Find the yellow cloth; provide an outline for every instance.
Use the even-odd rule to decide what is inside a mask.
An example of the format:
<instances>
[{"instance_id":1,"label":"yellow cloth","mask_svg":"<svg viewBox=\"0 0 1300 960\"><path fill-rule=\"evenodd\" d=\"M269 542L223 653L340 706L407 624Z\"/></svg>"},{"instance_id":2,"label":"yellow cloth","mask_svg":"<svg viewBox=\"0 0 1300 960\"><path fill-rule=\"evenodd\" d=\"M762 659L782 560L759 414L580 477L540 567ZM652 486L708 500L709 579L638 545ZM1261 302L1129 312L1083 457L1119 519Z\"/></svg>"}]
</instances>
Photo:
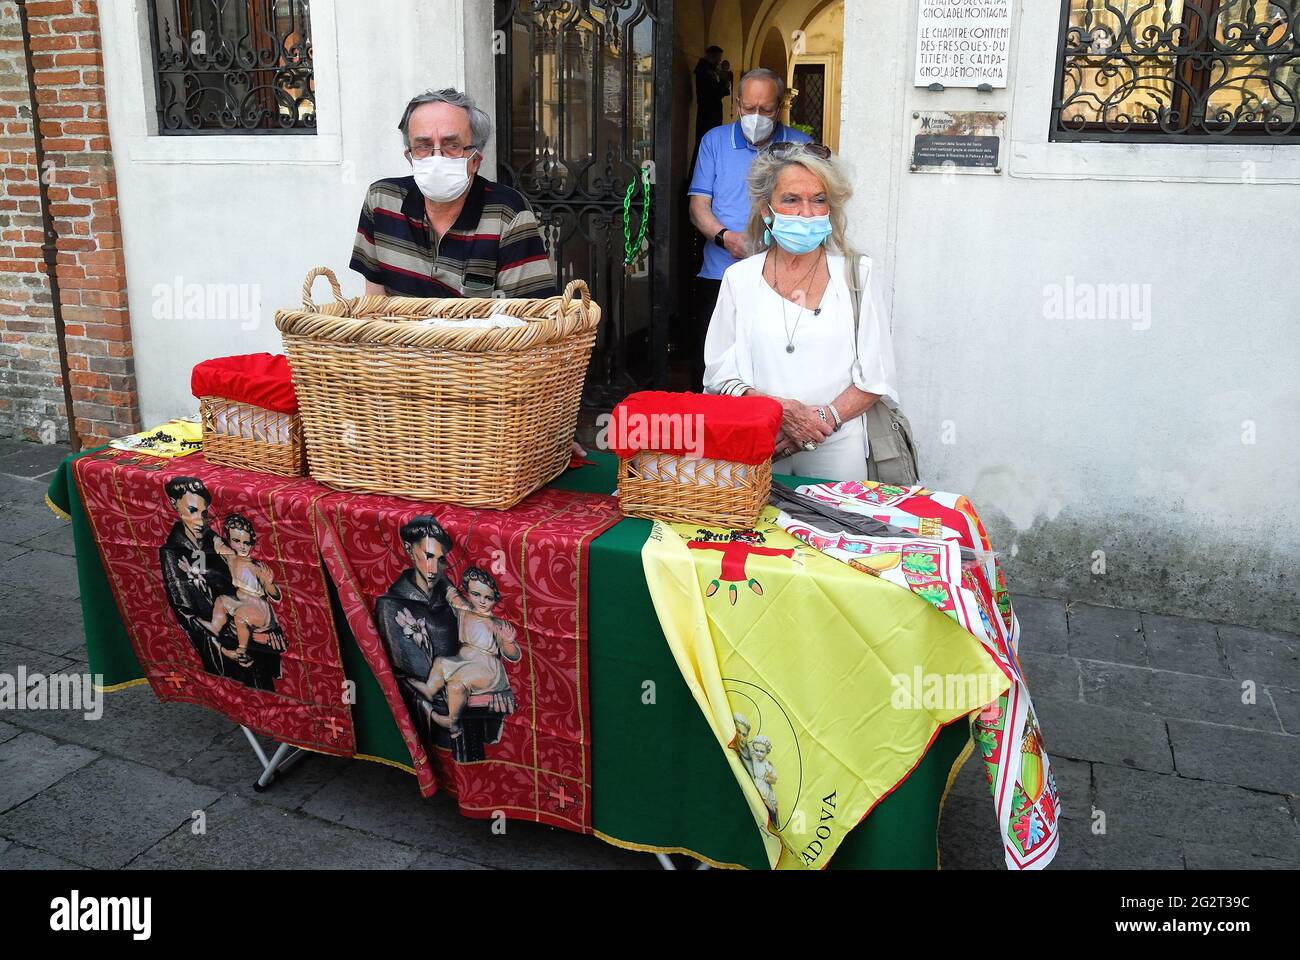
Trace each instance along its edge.
<instances>
[{"instance_id":1,"label":"yellow cloth","mask_svg":"<svg viewBox=\"0 0 1300 960\"><path fill-rule=\"evenodd\" d=\"M705 714L748 801L773 868L824 868L847 833L918 764L941 726L968 715L1007 690L1009 681L977 639L923 599L851 568L807 546L775 525L776 510L768 508L754 531L726 531L657 523L641 553L647 581L662 628L687 684Z\"/></svg>"},{"instance_id":2,"label":"yellow cloth","mask_svg":"<svg viewBox=\"0 0 1300 960\"><path fill-rule=\"evenodd\" d=\"M175 419L130 436L110 441L109 446L115 449L163 458L183 457L201 450L202 434L202 424L191 420Z\"/></svg>"}]
</instances>

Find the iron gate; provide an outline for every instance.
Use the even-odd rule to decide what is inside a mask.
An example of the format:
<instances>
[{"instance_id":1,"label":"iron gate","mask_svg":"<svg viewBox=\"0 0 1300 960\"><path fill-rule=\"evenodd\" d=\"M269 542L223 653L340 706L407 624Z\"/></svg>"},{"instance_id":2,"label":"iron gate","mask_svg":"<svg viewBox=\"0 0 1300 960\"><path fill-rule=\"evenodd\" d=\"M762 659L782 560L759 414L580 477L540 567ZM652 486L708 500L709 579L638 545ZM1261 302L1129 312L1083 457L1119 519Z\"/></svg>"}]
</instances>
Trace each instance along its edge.
<instances>
[{"instance_id":1,"label":"iron gate","mask_svg":"<svg viewBox=\"0 0 1300 960\"><path fill-rule=\"evenodd\" d=\"M562 284L578 277L587 281L604 314L583 400L588 408L607 408L633 390L666 383L670 279L669 232L671 214L669 120L672 55L672 0L496 0L498 179L521 191L534 209ZM631 267L625 268L625 231L635 249L643 215L649 217L645 240ZM648 161L653 181L648 210L643 210L642 169Z\"/></svg>"}]
</instances>

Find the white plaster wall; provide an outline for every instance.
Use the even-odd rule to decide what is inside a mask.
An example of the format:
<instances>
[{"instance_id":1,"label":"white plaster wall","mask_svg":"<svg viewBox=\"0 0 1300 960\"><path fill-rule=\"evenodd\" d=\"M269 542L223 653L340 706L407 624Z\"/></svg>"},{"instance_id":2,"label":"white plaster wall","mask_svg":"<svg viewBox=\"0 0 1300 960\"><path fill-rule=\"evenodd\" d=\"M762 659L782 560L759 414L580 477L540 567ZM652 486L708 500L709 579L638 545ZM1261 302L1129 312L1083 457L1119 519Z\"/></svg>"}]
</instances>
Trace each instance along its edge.
<instances>
[{"instance_id":1,"label":"white plaster wall","mask_svg":"<svg viewBox=\"0 0 1300 960\"><path fill-rule=\"evenodd\" d=\"M851 223L859 243L882 259L890 281L903 403L916 429L929 484L970 494L1010 561L1014 588L1295 628L1300 621L1300 533L1288 504L1300 480L1300 307L1294 294L1294 226L1300 213L1300 146L1151 146L1049 143L1048 134L1060 7L1055 0L1019 1L1010 88L990 94L955 89L936 94L913 86L917 0L848 0L841 152L856 168ZM991 109L1008 111L1011 156L1001 177L922 175L908 173L911 112L920 109ZM1076 284L1135 284L1150 295L1150 329L1139 319L1050 319L1044 310L1047 289ZM1095 550L1106 551L1106 573L1094 571ZM1242 443L1246 420L1254 423L1256 443Z\"/></svg>"},{"instance_id":2,"label":"white plaster wall","mask_svg":"<svg viewBox=\"0 0 1300 960\"><path fill-rule=\"evenodd\" d=\"M104 0L100 3L109 120L117 175L141 413L145 424L195 412L197 405L189 390L190 367L207 357L280 349L274 310L300 304L302 279L309 268L320 264L334 268L348 295L362 293L363 279L346 269L365 187L379 177L401 175L408 169L396 126L408 97L428 87L467 86L489 113L495 112L491 49L491 3L473 0L312 0L311 11L317 87L318 135L157 137L144 0ZM257 309L199 310L162 293L159 287L174 288L176 280L206 289L242 284L237 302ZM316 299L329 299L328 284L317 282ZM495 170L494 154L490 151L484 167Z\"/></svg>"},{"instance_id":3,"label":"white plaster wall","mask_svg":"<svg viewBox=\"0 0 1300 960\"><path fill-rule=\"evenodd\" d=\"M971 495L1006 556L1013 589L1300 628L1300 537L1290 499L1300 485L1300 413L1293 229L1300 211L1300 146L1147 146L1049 143L1047 136L1060 9L1054 0L1020 0L1010 87L988 95L957 89L938 94L911 87L917 0L847 0L841 150L856 171L851 223L858 243L879 257L890 283L904 405L917 430L927 482ZM312 0L320 134L315 137L151 137L153 107L141 0L106 0L101 4L110 123L117 169L142 416L147 423L194 411L188 370L204 357L279 348L273 310L299 303L302 275L315 264L335 267L348 294L361 292L361 279L346 269L359 206L368 182L405 171L395 124L407 97L426 86L467 85L492 112L491 15L487 0ZM997 178L915 175L908 173L910 114L933 108L1007 110L1011 135L1006 172ZM1050 320L1043 313L1046 287L1076 283L1133 283L1151 291L1151 327L1140 331L1128 320ZM256 321L154 310L156 286L185 283L248 284L261 295ZM1243 421L1253 421L1257 442L1242 443ZM1106 551L1106 573L1094 573L1096 550Z\"/></svg>"}]
</instances>

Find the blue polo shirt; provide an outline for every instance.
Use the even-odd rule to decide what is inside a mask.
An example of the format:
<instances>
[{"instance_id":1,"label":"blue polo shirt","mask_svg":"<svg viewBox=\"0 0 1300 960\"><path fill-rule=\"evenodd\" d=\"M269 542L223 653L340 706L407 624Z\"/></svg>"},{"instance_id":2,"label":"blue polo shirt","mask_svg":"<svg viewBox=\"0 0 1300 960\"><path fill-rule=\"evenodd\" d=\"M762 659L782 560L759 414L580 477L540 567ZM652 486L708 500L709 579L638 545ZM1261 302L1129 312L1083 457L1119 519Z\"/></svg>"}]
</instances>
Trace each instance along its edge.
<instances>
[{"instance_id":1,"label":"blue polo shirt","mask_svg":"<svg viewBox=\"0 0 1300 960\"><path fill-rule=\"evenodd\" d=\"M688 195L710 197L714 216L730 231L742 232L746 230L752 212L747 186L747 176L758 150L745 139L738 121L711 129L702 139ZM703 267L698 275L702 278L720 280L725 270L737 261L728 252L710 240L705 246ZM769 142L790 141L804 143L812 140L808 135L777 122Z\"/></svg>"}]
</instances>

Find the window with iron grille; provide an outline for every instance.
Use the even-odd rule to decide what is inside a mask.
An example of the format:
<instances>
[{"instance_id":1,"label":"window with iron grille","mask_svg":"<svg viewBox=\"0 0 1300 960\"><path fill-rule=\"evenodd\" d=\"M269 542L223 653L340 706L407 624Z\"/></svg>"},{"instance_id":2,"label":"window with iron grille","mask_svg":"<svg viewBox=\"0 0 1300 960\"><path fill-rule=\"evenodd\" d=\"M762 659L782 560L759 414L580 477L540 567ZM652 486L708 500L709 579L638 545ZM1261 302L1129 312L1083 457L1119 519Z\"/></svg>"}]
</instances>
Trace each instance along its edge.
<instances>
[{"instance_id":1,"label":"window with iron grille","mask_svg":"<svg viewBox=\"0 0 1300 960\"><path fill-rule=\"evenodd\" d=\"M1053 117L1053 140L1184 141L1300 141L1300 0L1064 0Z\"/></svg>"},{"instance_id":2,"label":"window with iron grille","mask_svg":"<svg viewBox=\"0 0 1300 960\"><path fill-rule=\"evenodd\" d=\"M160 135L226 134L314 134L316 126L314 81L308 0L148 0Z\"/></svg>"}]
</instances>

